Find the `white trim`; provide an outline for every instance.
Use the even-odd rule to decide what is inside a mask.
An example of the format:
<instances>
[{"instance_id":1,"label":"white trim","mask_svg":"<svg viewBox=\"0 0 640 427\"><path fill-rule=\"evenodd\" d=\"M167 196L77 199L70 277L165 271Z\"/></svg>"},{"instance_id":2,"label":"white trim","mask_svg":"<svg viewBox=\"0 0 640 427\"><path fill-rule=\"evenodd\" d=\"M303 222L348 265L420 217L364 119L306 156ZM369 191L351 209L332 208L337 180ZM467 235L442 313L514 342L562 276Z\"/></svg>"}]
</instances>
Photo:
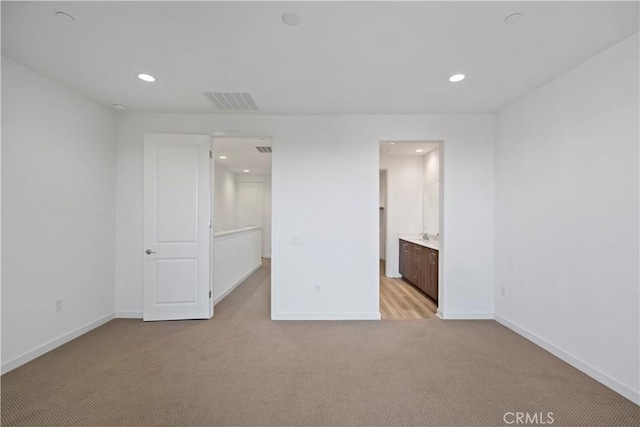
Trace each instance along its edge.
<instances>
[{"instance_id":1,"label":"white trim","mask_svg":"<svg viewBox=\"0 0 640 427\"><path fill-rule=\"evenodd\" d=\"M28 351L17 357L1 365L0 372L4 374L23 365L76 338L108 322L114 318L114 313L110 313L77 329L71 331L32 350Z\"/></svg>"},{"instance_id":2,"label":"white trim","mask_svg":"<svg viewBox=\"0 0 640 427\"><path fill-rule=\"evenodd\" d=\"M115 314L115 318L134 319L142 319L143 317L143 312L133 311L131 312L116 312Z\"/></svg>"},{"instance_id":3,"label":"white trim","mask_svg":"<svg viewBox=\"0 0 640 427\"><path fill-rule=\"evenodd\" d=\"M443 317L443 313L440 307L438 307L436 312L436 316L440 319L441 319L445 318Z\"/></svg>"},{"instance_id":4,"label":"white trim","mask_svg":"<svg viewBox=\"0 0 640 427\"><path fill-rule=\"evenodd\" d=\"M570 354L535 334L497 314L494 315L496 321L537 345L579 370L636 404L640 406L640 393L635 391L585 362Z\"/></svg>"},{"instance_id":5,"label":"white trim","mask_svg":"<svg viewBox=\"0 0 640 427\"><path fill-rule=\"evenodd\" d=\"M213 305L215 306L217 304L235 289L239 285L243 282L253 273L258 270L262 266L262 262L260 262L247 273L239 279L227 290L213 300ZM215 289L215 282L214 287Z\"/></svg>"},{"instance_id":6,"label":"white trim","mask_svg":"<svg viewBox=\"0 0 640 427\"><path fill-rule=\"evenodd\" d=\"M330 313L272 313L271 319L274 320L380 320L381 318L380 312L363 313L353 312L340 312L334 313L328 312Z\"/></svg>"},{"instance_id":7,"label":"white trim","mask_svg":"<svg viewBox=\"0 0 640 427\"><path fill-rule=\"evenodd\" d=\"M260 229L263 227L261 226L250 226L248 227L240 228L232 230L218 232L214 233L214 237L216 238L228 235L237 234L254 230Z\"/></svg>"},{"instance_id":8,"label":"white trim","mask_svg":"<svg viewBox=\"0 0 640 427\"><path fill-rule=\"evenodd\" d=\"M444 312L440 311L440 318L447 320L489 320L494 319L494 312Z\"/></svg>"}]
</instances>

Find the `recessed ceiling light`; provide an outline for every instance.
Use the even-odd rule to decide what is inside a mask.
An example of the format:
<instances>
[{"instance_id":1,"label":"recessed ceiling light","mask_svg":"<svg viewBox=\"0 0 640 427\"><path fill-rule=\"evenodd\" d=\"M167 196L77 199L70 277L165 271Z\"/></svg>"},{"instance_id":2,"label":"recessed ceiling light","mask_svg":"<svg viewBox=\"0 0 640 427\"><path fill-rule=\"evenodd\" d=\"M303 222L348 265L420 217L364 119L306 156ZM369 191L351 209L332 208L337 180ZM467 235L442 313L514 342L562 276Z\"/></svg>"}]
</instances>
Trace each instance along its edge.
<instances>
[{"instance_id":1,"label":"recessed ceiling light","mask_svg":"<svg viewBox=\"0 0 640 427\"><path fill-rule=\"evenodd\" d=\"M219 158L224 160L227 159L227 156L219 156Z\"/></svg>"},{"instance_id":2,"label":"recessed ceiling light","mask_svg":"<svg viewBox=\"0 0 640 427\"><path fill-rule=\"evenodd\" d=\"M423 152L423 149L416 149L415 152L419 153Z\"/></svg>"},{"instance_id":3,"label":"recessed ceiling light","mask_svg":"<svg viewBox=\"0 0 640 427\"><path fill-rule=\"evenodd\" d=\"M67 13L60 11L56 11L58 12L55 12L56 17L57 17L70 22L74 21L74 17L71 15Z\"/></svg>"},{"instance_id":4,"label":"recessed ceiling light","mask_svg":"<svg viewBox=\"0 0 640 427\"><path fill-rule=\"evenodd\" d=\"M246 169L242 171L246 173L250 172L250 170Z\"/></svg>"},{"instance_id":5,"label":"recessed ceiling light","mask_svg":"<svg viewBox=\"0 0 640 427\"><path fill-rule=\"evenodd\" d=\"M506 24L511 24L517 22L523 16L519 13L515 13L508 15L504 20Z\"/></svg>"},{"instance_id":6,"label":"recessed ceiling light","mask_svg":"<svg viewBox=\"0 0 640 427\"><path fill-rule=\"evenodd\" d=\"M117 104L113 104L113 108L117 111L122 111L126 109L126 107L125 105L116 103Z\"/></svg>"},{"instance_id":7,"label":"recessed ceiling light","mask_svg":"<svg viewBox=\"0 0 640 427\"><path fill-rule=\"evenodd\" d=\"M138 73L137 76L140 79L146 82L153 82L157 79L155 77L149 74L143 73Z\"/></svg>"},{"instance_id":8,"label":"recessed ceiling light","mask_svg":"<svg viewBox=\"0 0 640 427\"><path fill-rule=\"evenodd\" d=\"M455 74L451 76L450 75L449 80L451 82L458 82L464 80L466 76L463 74Z\"/></svg>"},{"instance_id":9,"label":"recessed ceiling light","mask_svg":"<svg viewBox=\"0 0 640 427\"><path fill-rule=\"evenodd\" d=\"M296 13L290 12L286 12L282 14L282 20L286 25L291 26L297 26L301 23L301 19L299 15Z\"/></svg>"},{"instance_id":10,"label":"recessed ceiling light","mask_svg":"<svg viewBox=\"0 0 640 427\"><path fill-rule=\"evenodd\" d=\"M390 145L395 145L395 142L390 142Z\"/></svg>"}]
</instances>

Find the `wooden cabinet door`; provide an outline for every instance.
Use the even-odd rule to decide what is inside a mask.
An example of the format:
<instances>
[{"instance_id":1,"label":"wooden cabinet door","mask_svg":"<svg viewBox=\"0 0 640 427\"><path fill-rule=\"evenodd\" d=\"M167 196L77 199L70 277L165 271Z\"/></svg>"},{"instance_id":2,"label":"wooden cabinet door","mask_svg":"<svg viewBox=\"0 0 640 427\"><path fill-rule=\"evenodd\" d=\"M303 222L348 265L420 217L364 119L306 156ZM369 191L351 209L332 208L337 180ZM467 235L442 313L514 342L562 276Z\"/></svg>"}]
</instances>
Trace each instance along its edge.
<instances>
[{"instance_id":1,"label":"wooden cabinet door","mask_svg":"<svg viewBox=\"0 0 640 427\"><path fill-rule=\"evenodd\" d=\"M436 301L438 300L438 251L434 250L430 250L428 258L429 260L429 274L428 272L429 290L428 294Z\"/></svg>"},{"instance_id":2,"label":"wooden cabinet door","mask_svg":"<svg viewBox=\"0 0 640 427\"><path fill-rule=\"evenodd\" d=\"M410 243L408 245L408 262L406 267L407 273L407 277L409 281L415 284L415 263L416 259L414 247L414 244Z\"/></svg>"},{"instance_id":3,"label":"wooden cabinet door","mask_svg":"<svg viewBox=\"0 0 640 427\"><path fill-rule=\"evenodd\" d=\"M407 276L406 265L407 265L408 251L408 245L410 244L402 240L400 240L399 263L399 271L402 276L405 277Z\"/></svg>"},{"instance_id":4,"label":"wooden cabinet door","mask_svg":"<svg viewBox=\"0 0 640 427\"><path fill-rule=\"evenodd\" d=\"M424 250L425 248L419 245L411 244L410 248L411 256L411 272L410 281L419 288L423 290L424 284L423 275L424 265L425 267Z\"/></svg>"},{"instance_id":5,"label":"wooden cabinet door","mask_svg":"<svg viewBox=\"0 0 640 427\"><path fill-rule=\"evenodd\" d=\"M430 283L431 275L431 269L430 256L431 250L425 247L424 260L424 266L422 274L423 281L423 285L421 289L428 295L431 295L431 281Z\"/></svg>"},{"instance_id":6,"label":"wooden cabinet door","mask_svg":"<svg viewBox=\"0 0 640 427\"><path fill-rule=\"evenodd\" d=\"M432 298L437 301L438 297L438 251L405 241L400 240L400 246L399 269L401 275Z\"/></svg>"}]
</instances>

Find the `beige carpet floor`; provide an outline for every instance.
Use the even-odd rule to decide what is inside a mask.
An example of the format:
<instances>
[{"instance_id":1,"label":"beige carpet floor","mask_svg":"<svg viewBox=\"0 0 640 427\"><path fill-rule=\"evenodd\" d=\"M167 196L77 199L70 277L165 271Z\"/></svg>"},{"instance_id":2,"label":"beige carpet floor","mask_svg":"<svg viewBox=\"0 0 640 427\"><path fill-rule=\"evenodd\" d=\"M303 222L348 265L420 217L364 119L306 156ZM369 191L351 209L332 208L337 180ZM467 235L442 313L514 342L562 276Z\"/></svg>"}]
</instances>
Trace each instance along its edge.
<instances>
[{"instance_id":1,"label":"beige carpet floor","mask_svg":"<svg viewBox=\"0 0 640 427\"><path fill-rule=\"evenodd\" d=\"M640 426L640 408L494 321L457 321L417 320L329 322L276 322L269 320L269 268L264 266L217 306L214 320L144 323L137 320L115 320L1 377L2 426L207 426L224 425L247 426L297 426L314 425L349 426L502 426L504 412L553 413L554 426Z\"/></svg>"}]
</instances>

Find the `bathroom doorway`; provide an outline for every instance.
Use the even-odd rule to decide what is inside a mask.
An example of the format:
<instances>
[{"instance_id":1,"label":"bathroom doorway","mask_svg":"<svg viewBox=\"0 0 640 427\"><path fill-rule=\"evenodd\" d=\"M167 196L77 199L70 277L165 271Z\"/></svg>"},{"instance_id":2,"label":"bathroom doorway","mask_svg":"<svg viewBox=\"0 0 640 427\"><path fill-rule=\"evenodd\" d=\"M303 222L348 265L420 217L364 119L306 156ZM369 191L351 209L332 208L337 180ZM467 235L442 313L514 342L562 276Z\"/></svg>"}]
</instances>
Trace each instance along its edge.
<instances>
[{"instance_id":1,"label":"bathroom doorway","mask_svg":"<svg viewBox=\"0 0 640 427\"><path fill-rule=\"evenodd\" d=\"M380 146L379 184L380 202L380 310L382 319L437 319L438 303L442 300L440 273L442 261L441 247L442 199L442 141L381 141Z\"/></svg>"}]
</instances>

